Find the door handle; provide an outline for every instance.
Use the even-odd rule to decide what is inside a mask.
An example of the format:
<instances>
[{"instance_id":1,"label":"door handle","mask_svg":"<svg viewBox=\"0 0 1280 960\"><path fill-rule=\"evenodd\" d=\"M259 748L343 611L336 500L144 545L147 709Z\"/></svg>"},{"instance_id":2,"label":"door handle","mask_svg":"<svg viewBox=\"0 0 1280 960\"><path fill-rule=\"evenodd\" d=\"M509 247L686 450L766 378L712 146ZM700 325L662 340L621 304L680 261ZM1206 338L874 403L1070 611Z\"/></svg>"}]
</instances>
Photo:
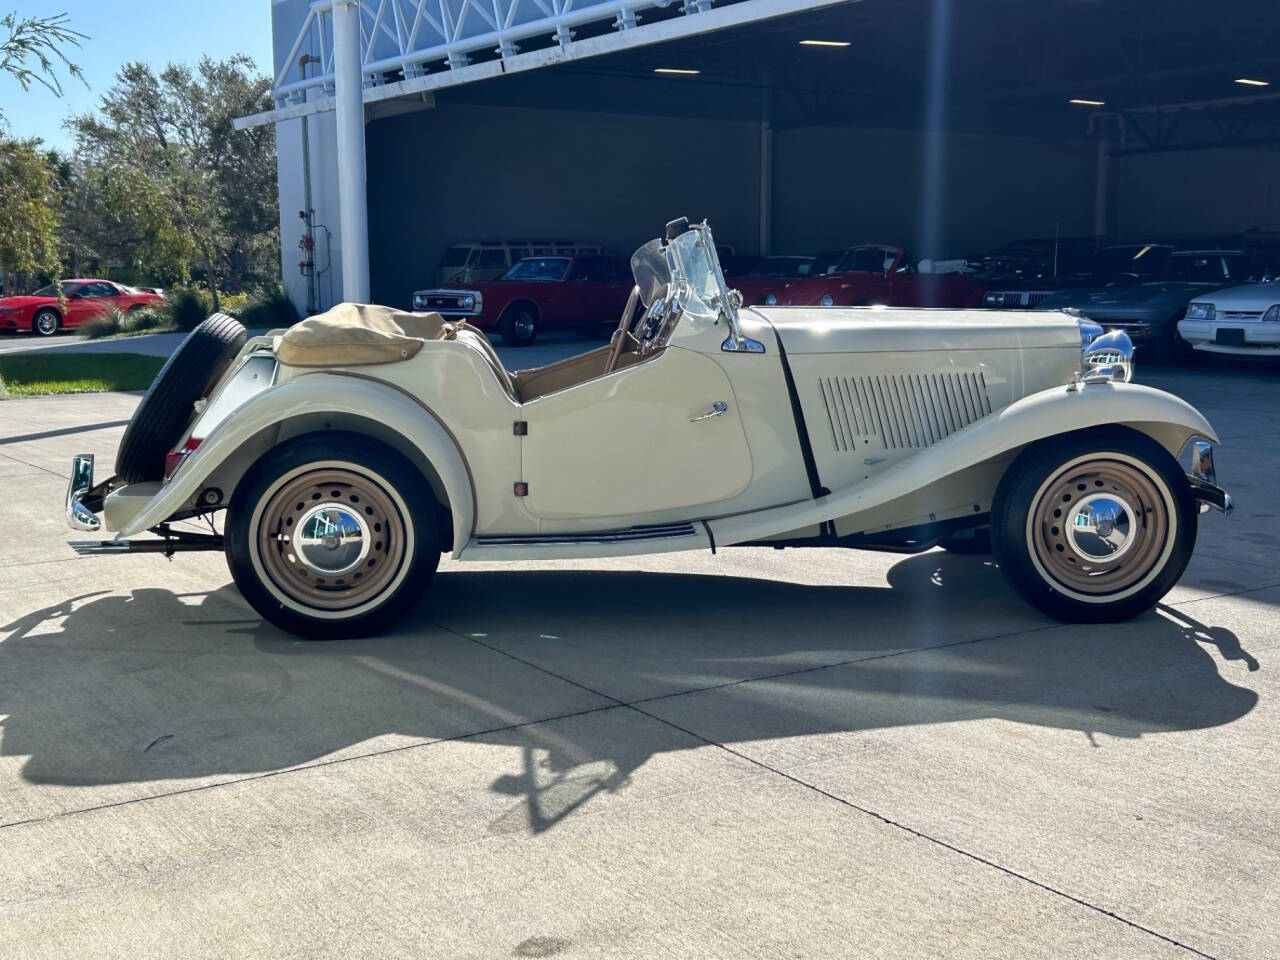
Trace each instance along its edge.
<instances>
[{"instance_id":1,"label":"door handle","mask_svg":"<svg viewBox=\"0 0 1280 960\"><path fill-rule=\"evenodd\" d=\"M690 418L689 422L693 423L720 416L726 413L729 405L724 401L717 401L712 404L711 409L707 412Z\"/></svg>"}]
</instances>

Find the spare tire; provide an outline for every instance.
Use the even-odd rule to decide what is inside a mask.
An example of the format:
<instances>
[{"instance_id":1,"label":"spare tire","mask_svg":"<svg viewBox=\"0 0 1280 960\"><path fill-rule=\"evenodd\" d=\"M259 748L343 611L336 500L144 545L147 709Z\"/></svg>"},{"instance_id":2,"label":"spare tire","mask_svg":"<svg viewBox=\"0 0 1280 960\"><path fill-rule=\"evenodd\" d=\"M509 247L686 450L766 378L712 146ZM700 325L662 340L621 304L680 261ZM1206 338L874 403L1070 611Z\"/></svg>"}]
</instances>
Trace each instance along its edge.
<instances>
[{"instance_id":1,"label":"spare tire","mask_svg":"<svg viewBox=\"0 0 1280 960\"><path fill-rule=\"evenodd\" d=\"M177 442L192 415L194 402L207 395L245 343L246 333L244 326L232 317L219 313L211 316L189 333L157 374L127 426L117 451L115 465L116 474L125 484L163 479L166 456Z\"/></svg>"}]
</instances>

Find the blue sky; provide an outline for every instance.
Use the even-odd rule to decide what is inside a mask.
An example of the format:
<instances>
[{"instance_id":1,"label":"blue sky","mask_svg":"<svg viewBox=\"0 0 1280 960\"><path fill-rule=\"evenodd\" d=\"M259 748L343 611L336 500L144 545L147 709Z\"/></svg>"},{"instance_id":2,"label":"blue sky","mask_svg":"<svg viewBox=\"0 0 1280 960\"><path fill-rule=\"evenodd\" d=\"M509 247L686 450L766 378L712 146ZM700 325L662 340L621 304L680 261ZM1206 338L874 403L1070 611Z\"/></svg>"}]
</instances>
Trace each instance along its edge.
<instances>
[{"instance_id":1,"label":"blue sky","mask_svg":"<svg viewBox=\"0 0 1280 960\"><path fill-rule=\"evenodd\" d=\"M0 77L0 102L8 123L8 135L21 138L37 136L53 147L70 148L70 139L60 124L67 115L92 110L122 64L137 59L159 68L172 61L195 62L204 53L216 58L242 52L253 58L264 73L271 70L271 0L44 0L0 0L0 16L15 9L19 16L48 16L63 12L70 16L70 26L89 37L79 50L70 50L71 59L83 68L89 87L62 74L64 95L60 100L37 85L26 93L8 76Z\"/></svg>"}]
</instances>

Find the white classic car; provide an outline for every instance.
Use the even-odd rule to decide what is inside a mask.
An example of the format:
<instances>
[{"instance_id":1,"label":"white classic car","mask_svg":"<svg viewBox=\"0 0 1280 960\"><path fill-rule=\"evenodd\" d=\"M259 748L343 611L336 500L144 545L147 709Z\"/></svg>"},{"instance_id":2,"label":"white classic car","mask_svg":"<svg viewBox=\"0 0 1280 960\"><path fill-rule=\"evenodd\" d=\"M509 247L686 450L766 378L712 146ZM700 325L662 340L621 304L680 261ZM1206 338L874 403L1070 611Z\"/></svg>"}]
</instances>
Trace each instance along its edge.
<instances>
[{"instance_id":1,"label":"white classic car","mask_svg":"<svg viewBox=\"0 0 1280 960\"><path fill-rule=\"evenodd\" d=\"M1178 334L1198 351L1246 356L1280 356L1280 282L1263 282L1224 289L1196 298L1189 303L1185 316L1178 324Z\"/></svg>"},{"instance_id":2,"label":"white classic car","mask_svg":"<svg viewBox=\"0 0 1280 960\"><path fill-rule=\"evenodd\" d=\"M445 551L460 561L598 557L749 545L920 551L989 524L991 544L1005 575L1027 600L1055 617L1077 621L1116 620L1147 610L1177 582L1193 550L1200 511L1232 506L1212 475L1213 428L1194 408L1170 394L1128 383L1133 351L1124 333L1103 334L1082 350L1082 325L1065 314L932 310L786 308L745 310L723 279L709 227L680 219L632 257L636 286L609 345L544 367L509 374L479 331L437 316L348 304L287 330L248 340L235 320L215 315L194 332L160 372L124 433L112 478L94 484L92 457L75 457L65 508L73 529L116 531L115 539L71 544L82 554L224 550L236 583L261 616L304 637L327 638L376 632L420 598ZM1175 457L1197 437L1193 474L1184 473ZM197 533L176 524L204 516L211 532Z\"/></svg>"}]
</instances>

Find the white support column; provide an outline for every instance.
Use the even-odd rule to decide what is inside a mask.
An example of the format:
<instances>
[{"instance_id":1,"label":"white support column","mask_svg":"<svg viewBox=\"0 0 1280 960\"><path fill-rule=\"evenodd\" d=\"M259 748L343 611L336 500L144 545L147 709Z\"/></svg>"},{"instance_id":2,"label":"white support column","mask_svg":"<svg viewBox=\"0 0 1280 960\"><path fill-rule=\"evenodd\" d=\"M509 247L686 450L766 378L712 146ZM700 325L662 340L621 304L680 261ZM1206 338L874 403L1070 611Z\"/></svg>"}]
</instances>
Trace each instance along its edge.
<instances>
[{"instance_id":1,"label":"white support column","mask_svg":"<svg viewBox=\"0 0 1280 960\"><path fill-rule=\"evenodd\" d=\"M358 0L335 0L332 7L337 156L342 272L342 299L348 302L368 302L370 298L368 223L360 9Z\"/></svg>"}]
</instances>

